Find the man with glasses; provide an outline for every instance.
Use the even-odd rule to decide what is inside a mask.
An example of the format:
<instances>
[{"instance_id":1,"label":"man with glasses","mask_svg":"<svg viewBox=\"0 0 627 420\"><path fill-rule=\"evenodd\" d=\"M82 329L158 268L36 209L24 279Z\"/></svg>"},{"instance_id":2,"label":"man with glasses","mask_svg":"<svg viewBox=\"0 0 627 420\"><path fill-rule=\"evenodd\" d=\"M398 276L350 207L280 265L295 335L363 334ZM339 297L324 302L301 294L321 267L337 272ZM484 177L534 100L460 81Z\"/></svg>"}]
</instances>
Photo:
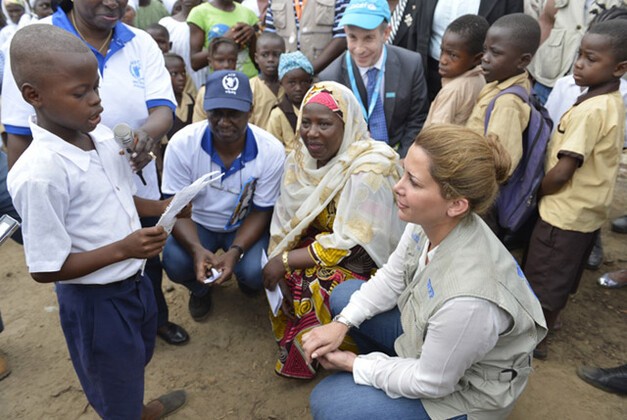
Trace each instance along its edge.
<instances>
[{"instance_id":1,"label":"man with glasses","mask_svg":"<svg viewBox=\"0 0 627 420\"><path fill-rule=\"evenodd\" d=\"M207 173L219 171L223 176L209 185L192 201L192 219L178 220L164 250L163 264L170 279L190 289L189 311L194 320L201 321L208 316L211 305L211 285L204 282L211 277L218 278L210 284L221 284L235 274L240 288L245 294L254 294L262 289L261 254L268 244L270 221L274 204L278 196L285 157L283 145L269 133L248 123L252 107L252 94L247 76L240 72L226 70L214 72L208 77L204 102L207 120L190 125L177 132L170 141L165 153L162 190L165 195L173 195ZM225 251L218 255L220 249Z\"/></svg>"}]
</instances>

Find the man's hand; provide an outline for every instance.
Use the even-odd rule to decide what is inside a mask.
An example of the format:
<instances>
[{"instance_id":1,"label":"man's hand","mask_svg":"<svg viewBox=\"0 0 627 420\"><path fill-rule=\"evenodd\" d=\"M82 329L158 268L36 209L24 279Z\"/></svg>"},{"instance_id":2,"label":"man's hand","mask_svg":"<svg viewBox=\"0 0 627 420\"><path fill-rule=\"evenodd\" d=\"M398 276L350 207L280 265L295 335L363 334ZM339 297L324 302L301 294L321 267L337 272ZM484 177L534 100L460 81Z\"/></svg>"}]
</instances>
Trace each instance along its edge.
<instances>
[{"instance_id":1,"label":"man's hand","mask_svg":"<svg viewBox=\"0 0 627 420\"><path fill-rule=\"evenodd\" d=\"M216 267L216 257L213 253L206 249L201 246L197 247L192 254L195 270L196 276L196 280L201 283L204 283L205 280L212 275L211 270L212 267Z\"/></svg>"},{"instance_id":2,"label":"man's hand","mask_svg":"<svg viewBox=\"0 0 627 420\"><path fill-rule=\"evenodd\" d=\"M230 279L233 273L234 269L236 265L239 261L240 256L238 251L236 248L232 248L221 254L215 257L215 263L214 268L215 268L223 273L218 280L216 280L215 284L221 284Z\"/></svg>"},{"instance_id":3,"label":"man's hand","mask_svg":"<svg viewBox=\"0 0 627 420\"><path fill-rule=\"evenodd\" d=\"M147 165L150 161L154 159L154 153L152 152L156 144L156 140L151 137L146 131L139 129L134 131L135 143L133 148L133 152L131 156L131 164L133 171L137 172Z\"/></svg>"}]
</instances>

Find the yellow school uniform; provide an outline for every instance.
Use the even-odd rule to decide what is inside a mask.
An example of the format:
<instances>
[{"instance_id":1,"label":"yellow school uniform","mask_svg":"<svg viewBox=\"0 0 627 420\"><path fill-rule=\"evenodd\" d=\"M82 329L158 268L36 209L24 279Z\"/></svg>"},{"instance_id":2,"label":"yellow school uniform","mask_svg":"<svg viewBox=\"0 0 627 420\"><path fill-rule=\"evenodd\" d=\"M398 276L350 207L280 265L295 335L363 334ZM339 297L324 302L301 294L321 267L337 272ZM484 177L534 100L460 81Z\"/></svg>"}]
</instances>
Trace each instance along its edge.
<instances>
[{"instance_id":1,"label":"yellow school uniform","mask_svg":"<svg viewBox=\"0 0 627 420\"><path fill-rule=\"evenodd\" d=\"M580 167L575 171L570 181L557 193L545 196L539 202L539 210L541 218L548 223L561 229L583 232L592 232L600 228L607 218L612 199L623 144L625 125L625 109L620 93L617 91L592 97L570 108L562 117L548 145L545 167L546 173L557 164L560 155L565 154L582 159Z\"/></svg>"},{"instance_id":2,"label":"yellow school uniform","mask_svg":"<svg viewBox=\"0 0 627 420\"><path fill-rule=\"evenodd\" d=\"M280 101L283 97L284 91L282 87L279 88L278 96L275 96L268 86L258 76L250 79L250 84L253 95L253 110L249 122L266 130L271 111Z\"/></svg>"},{"instance_id":3,"label":"yellow school uniform","mask_svg":"<svg viewBox=\"0 0 627 420\"><path fill-rule=\"evenodd\" d=\"M295 148L295 145L298 140L296 135L283 111L277 105L271 112L266 129L284 144L287 155ZM293 105L293 110L297 117L299 116L299 109Z\"/></svg>"},{"instance_id":4,"label":"yellow school uniform","mask_svg":"<svg viewBox=\"0 0 627 420\"><path fill-rule=\"evenodd\" d=\"M510 176L518 165L523 155L522 135L528 124L530 116L530 107L517 96L512 94L504 95L498 98L495 103L488 126L487 133L485 129L485 117L488 106L497 94L509 87L519 84L529 92L531 88L531 84L528 78L528 73L526 72L500 82L496 81L486 84L479 94L478 99L465 126L483 135L484 133L496 135L511 157L512 163L509 173Z\"/></svg>"}]
</instances>

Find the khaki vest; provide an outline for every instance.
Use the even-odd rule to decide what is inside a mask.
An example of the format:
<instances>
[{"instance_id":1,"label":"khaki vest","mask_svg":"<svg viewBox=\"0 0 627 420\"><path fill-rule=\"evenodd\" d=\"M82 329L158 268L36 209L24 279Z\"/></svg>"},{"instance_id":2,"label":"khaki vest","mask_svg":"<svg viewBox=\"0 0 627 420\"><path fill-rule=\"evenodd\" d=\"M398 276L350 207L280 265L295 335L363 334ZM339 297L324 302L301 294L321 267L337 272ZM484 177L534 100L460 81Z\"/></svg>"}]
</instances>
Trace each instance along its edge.
<instances>
[{"instance_id":1,"label":"khaki vest","mask_svg":"<svg viewBox=\"0 0 627 420\"><path fill-rule=\"evenodd\" d=\"M417 273L419 256L428 239L419 226L415 226L412 235L413 242L407 249L404 279L406 289L398 299L403 333L395 342L395 350L400 357L419 359L429 319L437 312L446 301L456 297L477 297L493 302L510 315L513 322L511 328L500 336L494 348L480 361L472 365L464 374L453 393L442 398L421 400L431 419L444 419L464 414L470 419L501 419L507 417L526 385L531 368L531 354L536 345L546 334L547 330L541 307L516 261L477 215L471 214L460 222L439 246L434 257L421 273Z\"/></svg>"},{"instance_id":2,"label":"khaki vest","mask_svg":"<svg viewBox=\"0 0 627 420\"><path fill-rule=\"evenodd\" d=\"M287 52L292 52L297 50L300 35L300 50L312 63L319 55L332 39L332 34L335 16L335 0L308 0L302 13L302 18L300 22L300 33L297 35L295 12L293 0L272 0L271 7L274 25L276 32L285 40Z\"/></svg>"},{"instance_id":3,"label":"khaki vest","mask_svg":"<svg viewBox=\"0 0 627 420\"><path fill-rule=\"evenodd\" d=\"M627 0L601 0L595 1L586 14L585 11L586 0L555 0L556 13L554 25L547 39L540 46L528 68L529 71L537 81L544 85L552 87L559 78L571 73L581 41L588 27L596 12L604 10L597 3L604 4L608 9L614 6L627 6Z\"/></svg>"}]
</instances>

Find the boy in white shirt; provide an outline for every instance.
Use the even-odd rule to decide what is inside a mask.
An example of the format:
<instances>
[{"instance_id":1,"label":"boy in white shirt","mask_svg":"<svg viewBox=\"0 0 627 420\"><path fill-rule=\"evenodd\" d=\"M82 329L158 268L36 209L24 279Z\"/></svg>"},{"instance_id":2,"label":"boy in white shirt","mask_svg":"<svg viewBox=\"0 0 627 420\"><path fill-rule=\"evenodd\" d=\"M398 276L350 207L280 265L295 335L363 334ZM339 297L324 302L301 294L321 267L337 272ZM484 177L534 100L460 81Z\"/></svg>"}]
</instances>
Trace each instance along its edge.
<instances>
[{"instance_id":1,"label":"boy in white shirt","mask_svg":"<svg viewBox=\"0 0 627 420\"><path fill-rule=\"evenodd\" d=\"M73 364L87 398L98 414L104 418L158 418L182 406L185 401L185 391L175 391L143 406L144 368L153 354L156 334L156 305L150 280L141 274L142 259L158 255L164 246L167 235L162 227L141 228L139 216L159 216L169 202L134 198L135 189L129 165L108 128L99 124L103 110L98 92L99 80L97 59L85 44L64 30L50 25L30 25L17 32L11 45L11 69L23 97L35 110L36 116L29 118L34 141L8 174L8 188L23 223L24 248L28 267L32 277L39 283L56 283L61 324Z\"/></svg>"}]
</instances>

